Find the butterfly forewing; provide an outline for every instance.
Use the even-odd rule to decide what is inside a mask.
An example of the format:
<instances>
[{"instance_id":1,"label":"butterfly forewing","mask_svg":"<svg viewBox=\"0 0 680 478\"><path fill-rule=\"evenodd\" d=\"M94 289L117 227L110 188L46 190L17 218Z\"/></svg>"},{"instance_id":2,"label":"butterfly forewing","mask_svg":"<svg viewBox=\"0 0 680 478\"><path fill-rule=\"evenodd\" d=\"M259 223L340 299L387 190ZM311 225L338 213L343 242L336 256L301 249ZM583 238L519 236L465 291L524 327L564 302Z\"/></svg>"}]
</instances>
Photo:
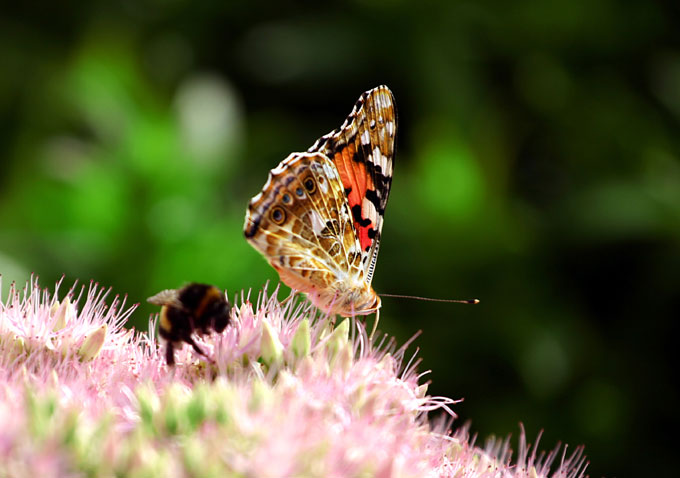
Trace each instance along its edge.
<instances>
[{"instance_id":1,"label":"butterfly forewing","mask_svg":"<svg viewBox=\"0 0 680 478\"><path fill-rule=\"evenodd\" d=\"M396 110L392 93L386 86L380 86L363 94L345 122L340 128L320 138L308 151L320 151L332 159L339 173L362 251L366 279L370 284L377 258L384 214L391 186L397 122Z\"/></svg>"}]
</instances>

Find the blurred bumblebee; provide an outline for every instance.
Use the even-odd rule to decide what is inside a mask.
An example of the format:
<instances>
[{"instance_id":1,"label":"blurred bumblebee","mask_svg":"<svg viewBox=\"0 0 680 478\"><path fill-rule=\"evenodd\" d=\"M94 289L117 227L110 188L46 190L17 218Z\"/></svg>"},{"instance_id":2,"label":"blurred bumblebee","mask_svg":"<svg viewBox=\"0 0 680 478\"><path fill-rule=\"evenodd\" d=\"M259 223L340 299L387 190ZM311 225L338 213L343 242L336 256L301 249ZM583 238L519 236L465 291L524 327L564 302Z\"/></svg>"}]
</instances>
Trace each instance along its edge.
<instances>
[{"instance_id":1,"label":"blurred bumblebee","mask_svg":"<svg viewBox=\"0 0 680 478\"><path fill-rule=\"evenodd\" d=\"M169 366L174 365L174 353L175 347L181 348L183 342L189 343L198 354L207 357L206 353L198 346L192 337L194 333L201 335L209 334L213 330L218 333L222 332L230 322L230 315L231 305L226 299L224 293L214 286L196 283L191 283L177 290L165 290L147 299L149 303L161 306L159 325L160 336L167 342L166 355L166 361Z\"/></svg>"}]
</instances>

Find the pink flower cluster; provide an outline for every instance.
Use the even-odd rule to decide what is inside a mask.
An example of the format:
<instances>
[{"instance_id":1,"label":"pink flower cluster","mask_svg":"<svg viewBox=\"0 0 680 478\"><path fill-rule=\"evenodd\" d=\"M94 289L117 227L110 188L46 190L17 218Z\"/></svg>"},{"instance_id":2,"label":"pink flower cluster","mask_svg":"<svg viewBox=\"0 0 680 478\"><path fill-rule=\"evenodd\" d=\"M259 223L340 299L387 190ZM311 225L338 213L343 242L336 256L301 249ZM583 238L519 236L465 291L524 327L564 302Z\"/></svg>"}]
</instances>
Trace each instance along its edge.
<instances>
[{"instance_id":1,"label":"pink flower cluster","mask_svg":"<svg viewBox=\"0 0 680 478\"><path fill-rule=\"evenodd\" d=\"M371 343L361 322L346 318L338 324L309 305L289 299L281 303L263 291L255 307L243 295L232 313L232 324L223 333L202 338L201 345L211 358L208 362L186 347L177 353L177 366L170 370L165 364L162 347L154 338L155 321L150 322L150 333L142 333L122 327L134 310L116 297L107 305L107 292L96 285L78 289L74 286L62 300L57 300L59 284L52 295L32 281L22 292L12 286L8 299L0 304L0 476L127 476L386 477L584 477L586 462L579 447L568 456L556 449L544 457L528 450L522 433L517 463L511 464L509 442L490 442L484 450L469 442L466 428L451 431L453 399L429 396L417 370L418 360L405 361L406 344L398 349L393 340ZM442 417L433 426L428 418L435 411Z\"/></svg>"}]
</instances>

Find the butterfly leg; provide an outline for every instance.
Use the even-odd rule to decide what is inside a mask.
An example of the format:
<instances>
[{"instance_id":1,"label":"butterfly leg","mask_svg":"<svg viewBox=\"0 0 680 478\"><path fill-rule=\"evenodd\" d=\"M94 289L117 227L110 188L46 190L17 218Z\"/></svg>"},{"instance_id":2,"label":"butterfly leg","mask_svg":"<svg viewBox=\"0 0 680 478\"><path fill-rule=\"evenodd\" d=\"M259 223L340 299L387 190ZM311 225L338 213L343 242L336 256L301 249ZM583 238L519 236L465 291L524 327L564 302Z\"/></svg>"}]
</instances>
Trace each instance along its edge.
<instances>
[{"instance_id":1,"label":"butterfly leg","mask_svg":"<svg viewBox=\"0 0 680 478\"><path fill-rule=\"evenodd\" d=\"M369 342L372 341L375 333L376 332L379 321L380 309L377 309L376 314L376 315L371 333L369 337Z\"/></svg>"},{"instance_id":2,"label":"butterfly leg","mask_svg":"<svg viewBox=\"0 0 680 478\"><path fill-rule=\"evenodd\" d=\"M294 289L291 289L291 292L289 296L280 302L280 304L282 307L287 303L297 297L298 293L299 292Z\"/></svg>"}]
</instances>

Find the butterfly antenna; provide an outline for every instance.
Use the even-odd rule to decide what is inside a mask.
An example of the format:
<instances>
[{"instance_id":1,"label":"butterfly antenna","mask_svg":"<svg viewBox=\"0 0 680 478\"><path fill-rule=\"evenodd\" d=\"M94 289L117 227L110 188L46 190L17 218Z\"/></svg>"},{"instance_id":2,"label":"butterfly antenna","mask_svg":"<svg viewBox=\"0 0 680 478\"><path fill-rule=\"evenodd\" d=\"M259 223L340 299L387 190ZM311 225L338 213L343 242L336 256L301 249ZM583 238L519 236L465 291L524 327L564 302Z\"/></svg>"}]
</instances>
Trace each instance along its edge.
<instances>
[{"instance_id":1,"label":"butterfly antenna","mask_svg":"<svg viewBox=\"0 0 680 478\"><path fill-rule=\"evenodd\" d=\"M380 296L383 297L401 298L418 300L436 302L453 303L457 303L470 304L472 305L481 303L479 299L460 300L454 299L440 299L424 297L407 295L389 294L381 293Z\"/></svg>"}]
</instances>

